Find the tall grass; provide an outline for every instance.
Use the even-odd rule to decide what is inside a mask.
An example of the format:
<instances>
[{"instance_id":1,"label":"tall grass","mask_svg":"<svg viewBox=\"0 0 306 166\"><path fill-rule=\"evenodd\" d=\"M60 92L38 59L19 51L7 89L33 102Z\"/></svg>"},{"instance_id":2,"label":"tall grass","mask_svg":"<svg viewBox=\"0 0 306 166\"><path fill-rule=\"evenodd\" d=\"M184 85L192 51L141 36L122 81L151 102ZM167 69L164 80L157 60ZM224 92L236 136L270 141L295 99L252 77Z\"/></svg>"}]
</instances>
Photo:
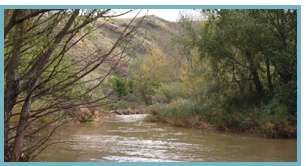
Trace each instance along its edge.
<instances>
[{"instance_id":1,"label":"tall grass","mask_svg":"<svg viewBox=\"0 0 306 166\"><path fill-rule=\"evenodd\" d=\"M159 104L154 107L158 110L155 114L153 119L159 121L170 123L176 126L200 128L214 128L218 130L237 132L245 132L275 138L285 138L296 137L296 126L290 118L290 114L286 105L282 104L275 100L272 100L267 103L263 103L250 105L237 104L229 103L219 103L218 105L213 101L207 101L205 103L200 103L190 99L178 99L168 104Z\"/></svg>"}]
</instances>

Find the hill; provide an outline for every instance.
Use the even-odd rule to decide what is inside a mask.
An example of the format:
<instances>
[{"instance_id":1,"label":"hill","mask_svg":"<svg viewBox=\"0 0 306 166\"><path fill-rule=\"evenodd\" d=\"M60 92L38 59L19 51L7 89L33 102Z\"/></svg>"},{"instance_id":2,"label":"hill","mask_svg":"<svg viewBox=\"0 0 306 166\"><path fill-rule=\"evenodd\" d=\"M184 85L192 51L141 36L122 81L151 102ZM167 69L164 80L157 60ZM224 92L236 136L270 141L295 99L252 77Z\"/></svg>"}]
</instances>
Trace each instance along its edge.
<instances>
[{"instance_id":1,"label":"hill","mask_svg":"<svg viewBox=\"0 0 306 166\"><path fill-rule=\"evenodd\" d=\"M162 51L164 54L169 55L177 54L179 52L173 48L173 38L179 35L181 30L180 25L177 23L168 21L153 15L148 15L142 21L142 18L136 18L135 23L141 22L138 26L136 33L132 37L125 53L128 58L133 58L146 55L151 48L156 48ZM103 53L110 49L113 44L118 38L121 32L128 24L130 20L128 19L113 19L107 22L103 20L98 20L96 24L92 27L97 29L87 37L81 41L68 53L72 55L72 59L79 59L98 49L102 50ZM116 71L126 73L127 69L127 64L123 62ZM103 66L99 71L103 70ZM120 48L121 50L124 48Z\"/></svg>"}]
</instances>

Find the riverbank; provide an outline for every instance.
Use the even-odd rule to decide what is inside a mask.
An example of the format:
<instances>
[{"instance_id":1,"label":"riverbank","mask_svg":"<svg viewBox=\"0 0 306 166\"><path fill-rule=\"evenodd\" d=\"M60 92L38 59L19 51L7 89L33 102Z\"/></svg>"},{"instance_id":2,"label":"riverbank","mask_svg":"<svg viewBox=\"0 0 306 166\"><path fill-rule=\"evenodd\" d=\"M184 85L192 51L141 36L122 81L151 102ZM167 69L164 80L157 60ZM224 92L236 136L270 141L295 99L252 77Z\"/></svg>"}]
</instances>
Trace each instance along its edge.
<instances>
[{"instance_id":1,"label":"riverbank","mask_svg":"<svg viewBox=\"0 0 306 166\"><path fill-rule=\"evenodd\" d=\"M208 130L226 132L272 138L296 138L296 125L292 123L287 123L290 121L284 118L288 115L283 116L279 115L267 114L266 112L262 111L248 109L231 112L223 111L215 111L212 107L212 112L200 110L199 106L195 105L188 105L188 103L183 102L174 104L162 105L140 106L131 108L131 107L116 109L107 111L96 107L85 107L80 109L75 115L76 119L80 122L103 121L108 118L118 115L127 115L146 114L150 115L145 120L150 122L165 123L178 127L191 128L203 130Z\"/></svg>"},{"instance_id":2,"label":"riverbank","mask_svg":"<svg viewBox=\"0 0 306 166\"><path fill-rule=\"evenodd\" d=\"M159 105L151 108L151 114L146 120L153 122L158 122L167 123L178 127L193 128L204 130L212 130L228 132L242 134L253 135L262 137L275 138L296 138L296 125L295 123L283 118L279 115L269 115L264 112L260 112L256 110L234 111L236 112L217 111L221 114L217 114L214 112L204 112L198 109L194 106L186 106L186 104L179 105L175 104L176 105Z\"/></svg>"},{"instance_id":3,"label":"riverbank","mask_svg":"<svg viewBox=\"0 0 306 166\"><path fill-rule=\"evenodd\" d=\"M103 108L100 106L82 105L78 107L77 107L72 110L70 114L73 119L74 122L81 123L85 123L94 121L98 122L102 122L117 115L126 115L145 114L151 114L152 109L151 111L150 107L140 106L136 108L129 108L131 107L126 108L114 109L111 110Z\"/></svg>"}]
</instances>

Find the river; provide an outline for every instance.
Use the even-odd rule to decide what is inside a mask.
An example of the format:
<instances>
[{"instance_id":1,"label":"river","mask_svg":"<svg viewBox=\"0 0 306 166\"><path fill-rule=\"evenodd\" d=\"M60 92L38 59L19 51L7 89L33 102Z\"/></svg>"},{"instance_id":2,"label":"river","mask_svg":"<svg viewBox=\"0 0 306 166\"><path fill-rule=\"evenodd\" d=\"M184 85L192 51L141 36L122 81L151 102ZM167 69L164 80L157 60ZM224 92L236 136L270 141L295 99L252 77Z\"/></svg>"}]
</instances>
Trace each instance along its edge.
<instances>
[{"instance_id":1,"label":"river","mask_svg":"<svg viewBox=\"0 0 306 166\"><path fill-rule=\"evenodd\" d=\"M145 115L118 115L112 118L106 119L103 123L98 122L75 124L69 124L60 128L54 136L53 141L65 142L66 143L56 144L49 147L38 156L37 161L89 161L94 162L105 161L128 162L152 162L193 161L296 161L296 139L269 139L265 138L210 131L204 131L195 129L174 127L163 123L153 123L144 121Z\"/></svg>"}]
</instances>

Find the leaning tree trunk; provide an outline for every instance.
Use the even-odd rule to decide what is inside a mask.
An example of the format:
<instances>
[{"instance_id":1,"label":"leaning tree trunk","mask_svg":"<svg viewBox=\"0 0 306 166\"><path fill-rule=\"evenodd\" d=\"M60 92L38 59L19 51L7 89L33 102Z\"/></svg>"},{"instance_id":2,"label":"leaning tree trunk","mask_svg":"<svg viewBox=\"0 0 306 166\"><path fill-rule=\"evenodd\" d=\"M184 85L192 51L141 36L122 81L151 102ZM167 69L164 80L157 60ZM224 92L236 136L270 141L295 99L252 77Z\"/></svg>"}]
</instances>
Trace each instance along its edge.
<instances>
[{"instance_id":1,"label":"leaning tree trunk","mask_svg":"<svg viewBox=\"0 0 306 166\"><path fill-rule=\"evenodd\" d=\"M4 104L5 102L4 109L4 143L5 155L6 153L5 159L10 158L11 158L11 153L9 153L9 149L10 149L8 141L9 123L12 111L17 99L19 91L19 85L17 69L18 67L20 57L20 53L23 39L24 29L24 24L20 23L15 26L15 31L12 35L13 44L12 51L11 55L7 61L5 72L5 83ZM21 10L15 10L10 21L11 22L16 22L19 18L23 16L23 11Z\"/></svg>"},{"instance_id":2,"label":"leaning tree trunk","mask_svg":"<svg viewBox=\"0 0 306 166\"><path fill-rule=\"evenodd\" d=\"M16 132L16 136L14 142L13 148L11 161L22 161L22 152L24 141L25 134L26 132L26 128L28 124L28 120L31 104L31 88L28 92L27 96L23 104L21 112L20 117L17 128Z\"/></svg>"}]
</instances>

